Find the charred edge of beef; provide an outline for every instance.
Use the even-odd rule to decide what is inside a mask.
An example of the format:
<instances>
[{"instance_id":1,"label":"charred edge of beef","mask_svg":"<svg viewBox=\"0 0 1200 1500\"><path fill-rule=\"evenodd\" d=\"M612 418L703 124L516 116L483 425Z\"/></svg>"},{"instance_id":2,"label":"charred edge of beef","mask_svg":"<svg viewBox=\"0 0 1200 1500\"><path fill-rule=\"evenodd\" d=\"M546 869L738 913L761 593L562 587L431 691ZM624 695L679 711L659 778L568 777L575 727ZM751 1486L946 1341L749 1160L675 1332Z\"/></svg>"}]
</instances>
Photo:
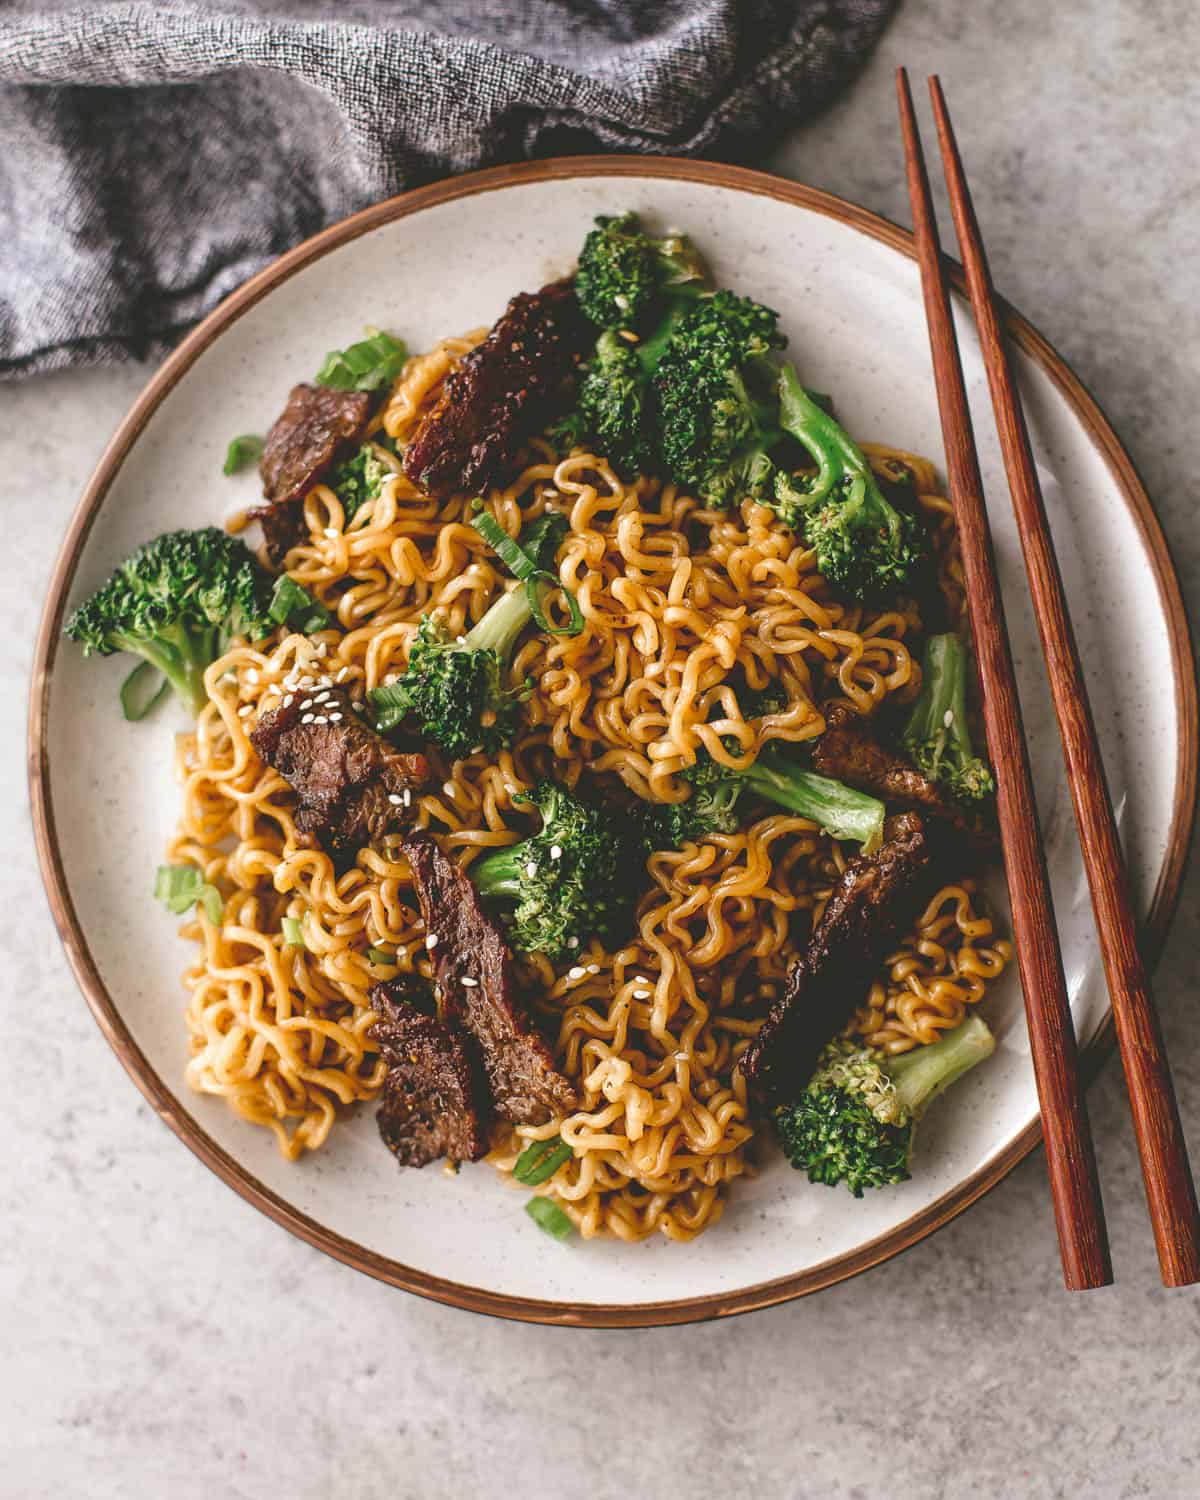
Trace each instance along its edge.
<instances>
[{"instance_id":1,"label":"charred edge of beef","mask_svg":"<svg viewBox=\"0 0 1200 1500\"><path fill-rule=\"evenodd\" d=\"M812 1075L822 1047L843 1028L865 997L883 959L912 925L937 886L940 845L916 814L909 813L887 820L884 844L872 855L852 857L838 882L803 954L793 962L783 994L771 1005L760 1031L740 1060L743 1075L770 1104L796 1096Z\"/></svg>"},{"instance_id":2,"label":"charred edge of beef","mask_svg":"<svg viewBox=\"0 0 1200 1500\"><path fill-rule=\"evenodd\" d=\"M278 567L289 550L304 537L302 499L345 448L363 436L371 414L372 395L299 383L291 392L284 410L268 433L260 463L264 497L272 503L251 512L251 518L262 522L268 559Z\"/></svg>"},{"instance_id":3,"label":"charred edge of beef","mask_svg":"<svg viewBox=\"0 0 1200 1500\"><path fill-rule=\"evenodd\" d=\"M876 795L886 802L932 815L962 836L965 857L972 848L989 849L994 841L981 819L971 816L898 752L881 745L872 734L870 724L846 704L832 704L825 712L826 727L824 733L812 742L812 764L815 771Z\"/></svg>"},{"instance_id":4,"label":"charred edge of beef","mask_svg":"<svg viewBox=\"0 0 1200 1500\"><path fill-rule=\"evenodd\" d=\"M402 753L362 721L347 695L338 687L295 692L293 704L265 712L249 737L258 755L290 783L298 798L296 825L302 832L316 836L332 855L341 858L411 821L412 809L405 803L405 793L426 783L430 771L424 755Z\"/></svg>"},{"instance_id":5,"label":"charred edge of beef","mask_svg":"<svg viewBox=\"0 0 1200 1500\"><path fill-rule=\"evenodd\" d=\"M570 1111L578 1102L572 1084L557 1071L549 1049L515 999L511 956L500 928L484 910L473 882L462 868L443 852L430 833L411 834L404 842L427 931L438 939L433 951L443 1016L469 1029L479 1047L497 1116L514 1123L533 1124Z\"/></svg>"},{"instance_id":6,"label":"charred edge of beef","mask_svg":"<svg viewBox=\"0 0 1200 1500\"><path fill-rule=\"evenodd\" d=\"M513 298L484 341L466 355L448 375L436 406L426 415L404 453L403 465L408 478L439 499L454 493L481 493L510 477L521 445L564 408L572 390L571 379L595 335L577 305L571 280L563 280Z\"/></svg>"},{"instance_id":7,"label":"charred edge of beef","mask_svg":"<svg viewBox=\"0 0 1200 1500\"><path fill-rule=\"evenodd\" d=\"M381 1016L368 1033L378 1044L387 1067L377 1119L379 1131L387 1147L403 1166L421 1167L440 1158L475 1161L488 1150L489 1113L486 1089L472 1040L458 1028L416 1009L408 986L401 980L375 986L370 995L372 1007Z\"/></svg>"}]
</instances>

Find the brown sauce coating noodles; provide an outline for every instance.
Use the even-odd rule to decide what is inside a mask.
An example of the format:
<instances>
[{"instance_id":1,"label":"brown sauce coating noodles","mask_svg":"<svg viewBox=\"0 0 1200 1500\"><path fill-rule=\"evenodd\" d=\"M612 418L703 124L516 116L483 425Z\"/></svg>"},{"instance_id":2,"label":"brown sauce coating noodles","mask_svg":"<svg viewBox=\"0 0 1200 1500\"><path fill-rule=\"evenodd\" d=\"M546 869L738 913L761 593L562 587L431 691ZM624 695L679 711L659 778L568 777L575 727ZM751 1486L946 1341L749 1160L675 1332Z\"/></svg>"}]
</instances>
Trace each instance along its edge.
<instances>
[{"instance_id":1,"label":"brown sauce coating noodles","mask_svg":"<svg viewBox=\"0 0 1200 1500\"><path fill-rule=\"evenodd\" d=\"M205 677L212 700L177 752L184 808L169 858L199 865L227 898L220 929L198 916L183 928L197 948L188 972L189 1083L271 1130L288 1159L320 1147L345 1108L379 1093L382 1064L368 1036L370 984L400 971L430 973L418 909L405 861L392 842L362 851L354 867L338 877L328 857L296 835L290 788L255 756L246 737L260 706L327 676L357 695L400 673L420 614L436 607L456 633L480 617L507 581L502 565L467 522L462 499L440 504L416 492L391 459L394 475L348 527L337 494L319 485L304 502L309 539L289 555L288 569L336 614L337 630L234 647ZM814 570L812 554L762 507L714 515L667 483L623 483L593 454L557 457L541 447L521 475L487 504L510 533L550 506L570 518L558 575L577 594L586 625L578 637L530 637L513 668L535 680L525 731L493 764L476 755L451 767L434 758L438 781L416 799L419 824L435 829L463 860L524 835L533 825L516 796L549 770L568 782L607 773L640 795L670 802L685 795L679 774L702 750L727 765L746 765L769 739L801 741L822 732L821 702L841 697L862 711L917 692L920 671L906 644L919 622L908 612L871 612L837 601ZM647 890L626 943L610 950L593 941L555 967L539 956L522 964L525 987L584 1103L570 1118L505 1134L488 1159L507 1172L527 1140L560 1134L576 1153L545 1187L586 1235L694 1237L720 1216L728 1182L752 1169L754 1125L735 1063L849 854L803 818L770 811L739 832L650 857ZM866 999L855 1028L873 1043L900 1052L957 1023L1010 959L967 881L940 890ZM376 426L403 443L470 339L449 339L407 365ZM934 525L947 592L961 591L950 512L926 460L871 447L872 461L900 458L913 469L921 502ZM746 721L736 691L783 684L789 709ZM305 946L284 945L282 918L300 920ZM370 963L369 947L390 951L391 964Z\"/></svg>"}]
</instances>

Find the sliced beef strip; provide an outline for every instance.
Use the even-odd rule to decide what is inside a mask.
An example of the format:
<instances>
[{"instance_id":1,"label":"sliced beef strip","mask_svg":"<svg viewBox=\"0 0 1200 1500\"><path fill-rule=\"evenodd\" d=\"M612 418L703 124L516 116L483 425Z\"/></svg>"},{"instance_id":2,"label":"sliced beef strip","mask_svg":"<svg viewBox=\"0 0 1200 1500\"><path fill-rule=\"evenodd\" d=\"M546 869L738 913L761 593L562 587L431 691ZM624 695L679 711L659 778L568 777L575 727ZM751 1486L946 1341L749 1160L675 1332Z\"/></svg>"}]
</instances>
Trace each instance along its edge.
<instances>
[{"instance_id":1,"label":"sliced beef strip","mask_svg":"<svg viewBox=\"0 0 1200 1500\"><path fill-rule=\"evenodd\" d=\"M472 1034L479 1048L497 1116L517 1124L544 1123L549 1117L569 1112L578 1102L572 1084L556 1070L551 1053L516 1000L511 956L500 928L484 910L476 888L464 870L444 852L428 832L416 832L404 841L427 931L436 941L432 950L443 1018L461 1024Z\"/></svg>"},{"instance_id":2,"label":"sliced beef strip","mask_svg":"<svg viewBox=\"0 0 1200 1500\"><path fill-rule=\"evenodd\" d=\"M363 721L341 688L297 690L291 704L264 713L249 738L259 756L289 782L300 799L295 823L302 832L316 836L332 855L341 858L411 821L411 808L405 805L404 792L424 785L430 774L424 755L401 753Z\"/></svg>"},{"instance_id":3,"label":"sliced beef strip","mask_svg":"<svg viewBox=\"0 0 1200 1500\"><path fill-rule=\"evenodd\" d=\"M769 1104L795 1097L813 1073L820 1051L844 1026L865 998L885 956L909 930L937 887L943 867L941 841L914 812L887 820L884 843L874 854L852 858L837 883L804 953L793 962L783 994L773 1003L758 1034L740 1061L743 1076Z\"/></svg>"},{"instance_id":4,"label":"sliced beef strip","mask_svg":"<svg viewBox=\"0 0 1200 1500\"><path fill-rule=\"evenodd\" d=\"M459 1028L420 1011L408 984L401 979L373 987L370 1001L379 1018L368 1033L378 1044L387 1066L377 1122L383 1142L403 1166L420 1167L439 1159L474 1161L487 1152L490 1106L477 1052L470 1037Z\"/></svg>"},{"instance_id":5,"label":"sliced beef strip","mask_svg":"<svg viewBox=\"0 0 1200 1500\"><path fill-rule=\"evenodd\" d=\"M251 518L262 522L268 559L278 567L289 549L304 537L302 499L344 450L363 436L370 417L373 399L370 393L299 384L292 389L285 408L268 433L260 463L263 492L270 504L251 512Z\"/></svg>"},{"instance_id":6,"label":"sliced beef strip","mask_svg":"<svg viewBox=\"0 0 1200 1500\"><path fill-rule=\"evenodd\" d=\"M510 477L521 445L563 409L572 389L572 376L595 334L580 311L571 281L563 280L513 298L484 341L466 355L447 377L438 402L422 421L404 453L403 466L409 479L439 499L455 493L481 493Z\"/></svg>"},{"instance_id":7,"label":"sliced beef strip","mask_svg":"<svg viewBox=\"0 0 1200 1500\"><path fill-rule=\"evenodd\" d=\"M812 766L818 773L841 781L860 790L874 794L885 802L931 815L958 832L966 845L990 846L992 840L980 820L972 819L959 805L900 754L882 745L872 736L870 723L845 704L834 704L825 710L826 731L812 742Z\"/></svg>"}]
</instances>

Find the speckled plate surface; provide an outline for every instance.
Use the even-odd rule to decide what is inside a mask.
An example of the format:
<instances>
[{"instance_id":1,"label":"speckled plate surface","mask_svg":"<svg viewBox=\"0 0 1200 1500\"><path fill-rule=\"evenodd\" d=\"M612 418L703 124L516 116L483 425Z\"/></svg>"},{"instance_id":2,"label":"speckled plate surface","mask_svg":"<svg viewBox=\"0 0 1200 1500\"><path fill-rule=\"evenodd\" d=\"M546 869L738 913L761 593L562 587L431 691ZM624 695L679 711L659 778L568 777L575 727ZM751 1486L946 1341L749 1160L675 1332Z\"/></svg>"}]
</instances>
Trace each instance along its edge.
<instances>
[{"instance_id":1,"label":"speckled plate surface","mask_svg":"<svg viewBox=\"0 0 1200 1500\"><path fill-rule=\"evenodd\" d=\"M319 1247L399 1286L476 1310L550 1322L619 1325L692 1320L762 1306L830 1284L913 1244L993 1185L1038 1139L1036 1101L1015 971L1000 986L987 1012L1000 1040L996 1057L951 1094L923 1125L915 1181L862 1200L808 1184L776 1158L756 1180L737 1184L722 1222L693 1245L552 1242L521 1213L522 1197L483 1166L452 1179L435 1170L401 1173L377 1142L371 1109L360 1110L311 1161L285 1164L268 1135L186 1089L181 971L191 952L148 892L177 808L171 736L185 724L175 707L139 727L122 722L116 692L128 663L88 661L59 639L63 613L138 542L168 527L216 522L254 497L254 478L224 480L220 463L231 434L267 429L291 385L368 322L390 328L419 350L440 335L492 321L515 290L533 288L568 268L592 216L629 207L696 235L717 276L779 309L805 383L832 392L852 433L940 457L941 443L918 280L907 233L841 200L754 172L681 162L609 158L560 161L475 174L380 205L302 245L236 293L186 340L150 384L105 453L66 538L39 639L31 715L31 793L46 887L70 958L97 1020L148 1099L182 1139L246 1198ZM1164 540L1130 463L1097 408L1044 340L1013 315L1016 361L1141 912L1156 946L1174 905L1191 823L1196 771L1195 681L1186 621ZM1110 1025L1080 860L973 328L957 308L1017 663L1077 1030L1095 1056Z\"/></svg>"}]
</instances>

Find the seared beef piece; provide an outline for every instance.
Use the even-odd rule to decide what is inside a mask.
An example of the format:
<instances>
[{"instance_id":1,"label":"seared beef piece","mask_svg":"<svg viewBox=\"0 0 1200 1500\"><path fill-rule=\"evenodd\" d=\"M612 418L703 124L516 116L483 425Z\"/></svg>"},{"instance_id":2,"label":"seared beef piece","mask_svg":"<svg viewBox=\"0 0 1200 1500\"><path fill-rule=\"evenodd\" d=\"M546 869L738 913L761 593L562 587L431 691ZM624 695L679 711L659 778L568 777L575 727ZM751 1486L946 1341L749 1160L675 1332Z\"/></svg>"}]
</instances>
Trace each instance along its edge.
<instances>
[{"instance_id":1,"label":"seared beef piece","mask_svg":"<svg viewBox=\"0 0 1200 1500\"><path fill-rule=\"evenodd\" d=\"M552 1055L515 999L511 956L500 928L484 910L475 886L463 869L443 852L429 832L416 832L404 842L428 934L437 940L432 950L443 1018L464 1025L478 1044L497 1116L517 1124L544 1123L551 1115L568 1113L578 1100L572 1085L556 1070Z\"/></svg>"},{"instance_id":2,"label":"seared beef piece","mask_svg":"<svg viewBox=\"0 0 1200 1500\"><path fill-rule=\"evenodd\" d=\"M595 335L577 305L571 280L547 284L538 293L516 295L484 341L465 356L447 378L437 404L423 420L404 453L403 466L409 479L439 499L454 493L479 494L510 477L521 445L561 411L571 391L571 377Z\"/></svg>"},{"instance_id":3,"label":"seared beef piece","mask_svg":"<svg viewBox=\"0 0 1200 1500\"><path fill-rule=\"evenodd\" d=\"M295 822L301 831L316 836L334 857L344 857L411 819L411 811L404 803L404 791L424 785L430 773L424 755L401 753L363 722L340 687L295 691L292 703L264 713L249 738L259 756L290 783L300 800Z\"/></svg>"},{"instance_id":4,"label":"seared beef piece","mask_svg":"<svg viewBox=\"0 0 1200 1500\"><path fill-rule=\"evenodd\" d=\"M821 1048L842 1029L865 998L882 961L907 932L936 889L942 866L938 839L931 836L918 814L909 813L887 820L884 844L872 855L852 857L837 884L803 954L792 965L783 994L772 1005L760 1031L740 1061L743 1075L770 1104L795 1097L812 1076Z\"/></svg>"},{"instance_id":5,"label":"seared beef piece","mask_svg":"<svg viewBox=\"0 0 1200 1500\"><path fill-rule=\"evenodd\" d=\"M870 723L845 704L833 704L825 711L826 731L812 742L811 761L815 771L876 796L888 803L930 814L962 835L964 847L992 845L992 838L979 820L974 819L898 752L888 749L873 738Z\"/></svg>"},{"instance_id":6,"label":"seared beef piece","mask_svg":"<svg viewBox=\"0 0 1200 1500\"><path fill-rule=\"evenodd\" d=\"M388 1067L376 1121L385 1144L403 1166L420 1167L444 1157L456 1161L480 1159L488 1149L489 1108L486 1088L471 1039L457 1027L444 1023L418 1009L408 983L400 979L373 987L371 1005L380 1017L370 1030Z\"/></svg>"},{"instance_id":7,"label":"seared beef piece","mask_svg":"<svg viewBox=\"0 0 1200 1500\"><path fill-rule=\"evenodd\" d=\"M251 518L262 522L268 558L277 567L289 551L303 536L302 498L324 474L341 450L364 435L373 401L369 393L298 384L290 393L286 407L268 433L260 463L264 495L272 504L251 511Z\"/></svg>"}]
</instances>

